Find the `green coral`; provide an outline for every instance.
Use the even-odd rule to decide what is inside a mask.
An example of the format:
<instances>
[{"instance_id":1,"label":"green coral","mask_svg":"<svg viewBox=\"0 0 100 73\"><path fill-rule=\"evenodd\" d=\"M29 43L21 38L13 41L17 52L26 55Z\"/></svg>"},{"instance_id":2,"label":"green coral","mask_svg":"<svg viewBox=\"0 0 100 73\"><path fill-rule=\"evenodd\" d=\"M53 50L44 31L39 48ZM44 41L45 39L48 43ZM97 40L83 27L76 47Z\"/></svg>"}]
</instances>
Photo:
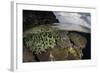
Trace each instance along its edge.
<instances>
[{"instance_id":1,"label":"green coral","mask_svg":"<svg viewBox=\"0 0 100 73\"><path fill-rule=\"evenodd\" d=\"M35 51L35 54L41 54L41 52L46 52L46 50L50 48L54 48L55 44L56 46L56 41L57 33L54 29L48 26L43 26L45 27L41 26L37 26L39 27L35 27L28 31L24 33L24 39L26 46L30 48L34 53Z\"/></svg>"}]
</instances>

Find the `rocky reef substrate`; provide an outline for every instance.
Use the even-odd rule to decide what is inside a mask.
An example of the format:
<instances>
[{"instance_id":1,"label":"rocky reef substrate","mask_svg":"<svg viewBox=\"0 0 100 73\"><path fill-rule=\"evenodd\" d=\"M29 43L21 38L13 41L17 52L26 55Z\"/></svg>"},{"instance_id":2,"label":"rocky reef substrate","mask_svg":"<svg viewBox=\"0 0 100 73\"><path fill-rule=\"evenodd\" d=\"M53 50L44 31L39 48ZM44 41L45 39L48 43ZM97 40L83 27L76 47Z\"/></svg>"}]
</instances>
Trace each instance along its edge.
<instances>
[{"instance_id":1,"label":"rocky reef substrate","mask_svg":"<svg viewBox=\"0 0 100 73\"><path fill-rule=\"evenodd\" d=\"M62 61L67 60L78 60L91 59L91 33L87 33L78 31L70 31L56 28L50 27L54 24L52 23L59 23L59 21L53 13L52 11L37 11L27 10L23 10L23 62L33 62L50 61L59 61L64 60Z\"/></svg>"}]
</instances>

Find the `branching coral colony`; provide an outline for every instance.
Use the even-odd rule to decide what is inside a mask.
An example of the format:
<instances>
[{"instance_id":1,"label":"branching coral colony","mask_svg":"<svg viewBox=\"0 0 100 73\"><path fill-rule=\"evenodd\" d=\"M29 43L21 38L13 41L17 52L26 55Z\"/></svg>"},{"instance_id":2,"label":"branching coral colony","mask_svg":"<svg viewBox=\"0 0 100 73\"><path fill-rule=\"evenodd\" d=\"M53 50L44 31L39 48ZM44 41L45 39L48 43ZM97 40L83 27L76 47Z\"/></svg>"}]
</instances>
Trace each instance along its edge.
<instances>
[{"instance_id":1,"label":"branching coral colony","mask_svg":"<svg viewBox=\"0 0 100 73\"><path fill-rule=\"evenodd\" d=\"M52 52L52 56L57 60L63 53L63 52L65 53L64 55L66 56L63 56L67 59L81 59L82 57L82 48L84 48L86 44L86 42L87 42L85 38L81 36L76 33L68 33L68 31L62 30L60 30L56 28L54 28L48 25L49 26L41 25L39 26L31 28L33 29L29 29L29 30L24 32L24 39L23 37L24 41L23 39L25 46L26 44L26 48L27 46L33 53L38 54L42 54L40 53L45 52L50 49L54 50L50 52ZM61 48L59 49L54 49L56 48ZM61 51L61 49L64 50L64 51ZM51 57L51 54L50 55Z\"/></svg>"}]
</instances>

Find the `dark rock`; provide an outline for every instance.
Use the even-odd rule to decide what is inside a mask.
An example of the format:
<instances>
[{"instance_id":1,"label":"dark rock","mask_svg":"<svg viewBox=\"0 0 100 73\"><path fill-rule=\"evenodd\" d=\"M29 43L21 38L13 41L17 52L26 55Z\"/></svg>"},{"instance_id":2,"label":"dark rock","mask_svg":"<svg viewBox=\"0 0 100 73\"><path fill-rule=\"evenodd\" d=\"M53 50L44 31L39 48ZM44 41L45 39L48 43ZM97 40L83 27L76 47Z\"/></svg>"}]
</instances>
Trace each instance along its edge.
<instances>
[{"instance_id":1,"label":"dark rock","mask_svg":"<svg viewBox=\"0 0 100 73\"><path fill-rule=\"evenodd\" d=\"M53 61L66 60L68 55L68 54L67 50L63 49L54 48L54 49L49 50L46 52L39 54L37 54L37 58L41 61Z\"/></svg>"},{"instance_id":2,"label":"dark rock","mask_svg":"<svg viewBox=\"0 0 100 73\"><path fill-rule=\"evenodd\" d=\"M45 25L53 23L57 23L58 21L56 18L56 17L53 13L52 11L39 11L33 10L35 11L31 10L23 10L23 18L24 30L31 28L34 26L40 25L43 24L41 25L45 24Z\"/></svg>"},{"instance_id":3,"label":"dark rock","mask_svg":"<svg viewBox=\"0 0 100 73\"><path fill-rule=\"evenodd\" d=\"M24 48L23 51L23 62L35 62L36 61L35 57L32 52L28 49Z\"/></svg>"},{"instance_id":4,"label":"dark rock","mask_svg":"<svg viewBox=\"0 0 100 73\"><path fill-rule=\"evenodd\" d=\"M68 54L68 50L60 48L55 48L51 50L51 53L55 61L56 59L56 61L63 60L67 60Z\"/></svg>"},{"instance_id":5,"label":"dark rock","mask_svg":"<svg viewBox=\"0 0 100 73\"><path fill-rule=\"evenodd\" d=\"M86 47L87 41L85 37L79 34L74 32L70 32L68 35L73 44L82 49Z\"/></svg>"},{"instance_id":6,"label":"dark rock","mask_svg":"<svg viewBox=\"0 0 100 73\"><path fill-rule=\"evenodd\" d=\"M36 54L37 59L40 61L50 61L49 56L50 55L49 51L45 52L44 52L40 54Z\"/></svg>"}]
</instances>

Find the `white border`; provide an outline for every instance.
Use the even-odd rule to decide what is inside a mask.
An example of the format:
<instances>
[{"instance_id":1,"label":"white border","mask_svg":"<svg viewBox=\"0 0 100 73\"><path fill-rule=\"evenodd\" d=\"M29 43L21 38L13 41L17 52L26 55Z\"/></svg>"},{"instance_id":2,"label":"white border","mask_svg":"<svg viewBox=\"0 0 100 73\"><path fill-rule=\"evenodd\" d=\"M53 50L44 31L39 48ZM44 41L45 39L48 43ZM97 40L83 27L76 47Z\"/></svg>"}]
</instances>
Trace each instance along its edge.
<instances>
[{"instance_id":1,"label":"white border","mask_svg":"<svg viewBox=\"0 0 100 73\"><path fill-rule=\"evenodd\" d=\"M28 3L22 3L15 2L11 3L13 4L13 13L12 11L13 15L12 13L13 17L11 18L15 20L12 20L13 28L12 27L13 34L12 32L13 36L12 37L14 45L13 43L12 46L12 62L11 69L14 71L22 71L20 70L24 71L28 70L41 69L49 69L58 68L73 67L87 66L96 65L96 53L95 42L94 44L95 39L92 37L96 37L92 34L95 34L95 30L94 29L96 22L96 10L95 8L87 7L89 8L84 7L80 7L64 6L59 6L55 5L57 6L47 5L43 5ZM91 32L92 36L90 37L92 38L91 41L92 42L91 45L91 60L79 60L69 61L65 61L49 62L37 62L27 63L23 63L22 58L22 26L23 28L22 23L23 25L22 18L23 17L22 14L23 16L22 11L23 9L28 10L37 10L52 11L60 11L75 12L84 12L88 13L87 12L91 13L91 26L92 24L91 29L92 27Z\"/></svg>"}]
</instances>

